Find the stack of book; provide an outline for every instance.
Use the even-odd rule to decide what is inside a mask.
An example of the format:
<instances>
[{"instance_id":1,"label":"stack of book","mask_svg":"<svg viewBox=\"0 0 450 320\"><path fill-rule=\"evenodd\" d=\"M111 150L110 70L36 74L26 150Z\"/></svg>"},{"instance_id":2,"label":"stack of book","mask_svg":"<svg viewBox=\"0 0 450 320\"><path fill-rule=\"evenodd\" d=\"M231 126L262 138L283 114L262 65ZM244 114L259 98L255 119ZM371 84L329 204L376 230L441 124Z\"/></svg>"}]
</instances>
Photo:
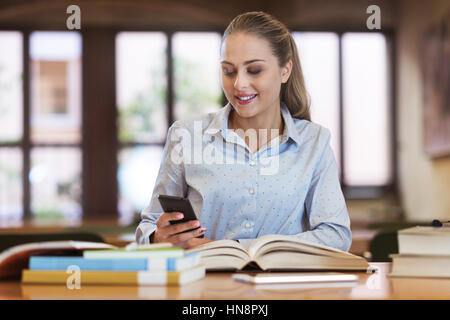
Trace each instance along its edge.
<instances>
[{"instance_id":1,"label":"stack of book","mask_svg":"<svg viewBox=\"0 0 450 320\"><path fill-rule=\"evenodd\" d=\"M186 253L184 249L170 246L138 246L134 248L120 248L96 250L82 250L83 256L30 256L28 269L22 270L22 283L29 284L67 284L78 281L81 286L85 284L112 285L181 285L195 281L205 277L205 267L200 261L200 255L196 253Z\"/></svg>"},{"instance_id":2,"label":"stack of book","mask_svg":"<svg viewBox=\"0 0 450 320\"><path fill-rule=\"evenodd\" d=\"M405 229L398 232L398 236L399 254L394 254L390 256L393 260L391 276L408 277L427 277L450 278L450 227L445 226L441 227L424 227L422 226Z\"/></svg>"}]
</instances>

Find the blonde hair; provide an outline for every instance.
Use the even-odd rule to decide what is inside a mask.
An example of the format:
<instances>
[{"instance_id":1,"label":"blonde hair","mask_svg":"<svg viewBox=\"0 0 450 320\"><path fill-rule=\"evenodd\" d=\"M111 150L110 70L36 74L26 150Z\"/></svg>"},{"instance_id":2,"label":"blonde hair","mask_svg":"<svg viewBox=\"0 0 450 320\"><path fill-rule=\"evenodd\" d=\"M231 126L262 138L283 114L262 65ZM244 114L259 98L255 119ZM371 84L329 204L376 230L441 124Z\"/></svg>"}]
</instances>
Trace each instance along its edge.
<instances>
[{"instance_id":1,"label":"blonde hair","mask_svg":"<svg viewBox=\"0 0 450 320\"><path fill-rule=\"evenodd\" d=\"M267 40L272 48L272 52L277 59L280 67L284 67L291 58L292 62L292 68L291 73L287 82L282 84L280 92L280 102L284 102L288 108L292 116L299 119L311 120L310 113L310 101L305 87L304 80L296 44L291 34L285 25L269 14L259 11L243 13L234 18L227 27L222 38L222 44L228 36L234 32L244 32L255 35Z\"/></svg>"}]
</instances>

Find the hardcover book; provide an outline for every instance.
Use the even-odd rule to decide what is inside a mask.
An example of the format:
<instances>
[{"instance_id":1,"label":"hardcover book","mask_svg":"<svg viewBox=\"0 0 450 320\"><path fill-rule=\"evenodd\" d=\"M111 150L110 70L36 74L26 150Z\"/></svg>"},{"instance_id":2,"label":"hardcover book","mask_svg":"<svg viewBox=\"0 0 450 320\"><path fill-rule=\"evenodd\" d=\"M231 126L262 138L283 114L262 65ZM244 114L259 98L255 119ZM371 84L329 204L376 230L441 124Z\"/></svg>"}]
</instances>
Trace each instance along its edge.
<instances>
[{"instance_id":1,"label":"hardcover book","mask_svg":"<svg viewBox=\"0 0 450 320\"><path fill-rule=\"evenodd\" d=\"M290 236L280 235L265 235L253 241L247 250L239 243L233 240L219 240L204 244L186 251L189 252L199 252L201 255L201 261L205 264L207 271L218 270L239 270L248 269L271 270L331 270L374 271L364 258L336 249L326 246L300 240Z\"/></svg>"},{"instance_id":2,"label":"hardcover book","mask_svg":"<svg viewBox=\"0 0 450 320\"><path fill-rule=\"evenodd\" d=\"M192 268L181 271L91 271L80 271L80 285L169 285L182 285L204 278L205 274L205 266L200 264ZM61 270L32 270L26 269L22 271L22 283L27 284L66 284L71 274Z\"/></svg>"},{"instance_id":3,"label":"hardcover book","mask_svg":"<svg viewBox=\"0 0 450 320\"><path fill-rule=\"evenodd\" d=\"M78 266L83 271L93 270L112 271L180 271L188 269L200 264L200 255L197 253L191 253L181 257L177 257L173 258L169 257L132 258L114 259L89 259L82 257L68 257L64 256L60 257L44 256L35 256L30 258L29 269L32 270L67 270L68 267L74 265Z\"/></svg>"},{"instance_id":4,"label":"hardcover book","mask_svg":"<svg viewBox=\"0 0 450 320\"><path fill-rule=\"evenodd\" d=\"M35 242L17 245L9 248L0 253L0 279L7 278L19 278L23 269L28 267L29 259L31 256L40 255L57 255L72 256L81 255L83 250L94 249L111 249L116 247L105 243L78 241L47 241L45 242Z\"/></svg>"}]
</instances>

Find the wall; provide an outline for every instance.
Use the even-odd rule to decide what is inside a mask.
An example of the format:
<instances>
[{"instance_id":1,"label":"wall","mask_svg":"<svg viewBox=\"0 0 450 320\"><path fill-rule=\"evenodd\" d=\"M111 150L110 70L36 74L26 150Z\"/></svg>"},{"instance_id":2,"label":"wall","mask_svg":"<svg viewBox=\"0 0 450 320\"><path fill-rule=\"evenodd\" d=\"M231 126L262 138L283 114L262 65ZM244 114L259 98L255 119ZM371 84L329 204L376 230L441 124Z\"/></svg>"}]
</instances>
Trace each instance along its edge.
<instances>
[{"instance_id":1,"label":"wall","mask_svg":"<svg viewBox=\"0 0 450 320\"><path fill-rule=\"evenodd\" d=\"M294 0L290 1L271 1L268 10L283 22L290 27L300 27L318 29L324 28L343 29L349 28L354 29L366 29L366 21L369 16L366 12L369 5L379 5L381 12L381 24L383 29L390 29L395 27L397 15L397 1L381 0L341 0L337 1L321 0Z\"/></svg>"},{"instance_id":2,"label":"wall","mask_svg":"<svg viewBox=\"0 0 450 320\"><path fill-rule=\"evenodd\" d=\"M398 149L400 194L406 217L413 220L431 220L436 218L450 220L450 157L435 160L431 159L424 153L423 138L424 131L423 126L422 81L419 57L419 43L422 32L431 24L437 23L450 8L450 1L444 0L423 1L419 0L404 0L399 3L400 17L397 32L397 90L398 97L397 101L398 115Z\"/></svg>"},{"instance_id":3,"label":"wall","mask_svg":"<svg viewBox=\"0 0 450 320\"><path fill-rule=\"evenodd\" d=\"M5 0L0 2L0 25L7 26L21 26L45 28L65 28L68 15L65 10L69 5L77 3L81 10L81 21L82 29L93 27L136 28L158 28L162 27L171 28L214 28L218 30L223 30L233 17L243 12L261 10L270 12L289 26L318 27L365 27L366 9L371 4L378 4L382 11L382 23L384 27L392 27L396 17L395 10L396 1L382 0L341 0L337 1L321 0L248 0L244 1L238 0L217 1L203 0L135 0L131 1L97 0L79 0L75 1L65 0L54 1L50 0Z\"/></svg>"}]
</instances>

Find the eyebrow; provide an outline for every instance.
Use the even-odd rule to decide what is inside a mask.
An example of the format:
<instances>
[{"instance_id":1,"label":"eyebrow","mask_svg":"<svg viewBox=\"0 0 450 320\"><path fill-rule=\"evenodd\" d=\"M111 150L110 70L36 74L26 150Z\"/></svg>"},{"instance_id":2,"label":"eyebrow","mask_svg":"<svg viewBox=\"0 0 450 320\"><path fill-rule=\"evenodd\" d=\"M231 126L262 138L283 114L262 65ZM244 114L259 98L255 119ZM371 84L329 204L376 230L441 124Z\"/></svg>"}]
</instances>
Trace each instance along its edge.
<instances>
[{"instance_id":1,"label":"eyebrow","mask_svg":"<svg viewBox=\"0 0 450 320\"><path fill-rule=\"evenodd\" d=\"M244 65L247 65L251 63L261 61L265 62L265 60L259 59L255 59L251 60L244 62ZM220 62L222 63L227 64L234 66L234 64L230 62L223 60L225 61Z\"/></svg>"}]
</instances>

